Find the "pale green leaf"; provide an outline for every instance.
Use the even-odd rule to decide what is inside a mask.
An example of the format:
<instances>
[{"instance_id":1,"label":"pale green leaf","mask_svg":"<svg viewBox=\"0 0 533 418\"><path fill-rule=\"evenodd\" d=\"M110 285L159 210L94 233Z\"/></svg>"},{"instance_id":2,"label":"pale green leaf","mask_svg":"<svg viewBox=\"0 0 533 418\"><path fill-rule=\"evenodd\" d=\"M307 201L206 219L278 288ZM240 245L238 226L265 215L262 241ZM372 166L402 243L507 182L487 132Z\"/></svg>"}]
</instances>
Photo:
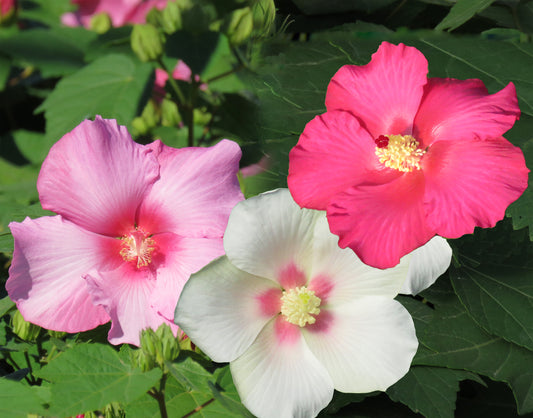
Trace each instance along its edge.
<instances>
[{"instance_id":1,"label":"pale green leaf","mask_svg":"<svg viewBox=\"0 0 533 418\"><path fill-rule=\"evenodd\" d=\"M34 388L27 386L20 382L12 381L4 378L0 378L0 416L12 418L27 418L28 414L45 414L41 399Z\"/></svg>"},{"instance_id":2,"label":"pale green leaf","mask_svg":"<svg viewBox=\"0 0 533 418\"><path fill-rule=\"evenodd\" d=\"M122 362L117 352L107 345L97 344L80 344L63 353L34 374L51 382L51 397L50 414L62 416L69 416L100 408L111 402L131 403L159 382L162 373L158 368L145 373Z\"/></svg>"},{"instance_id":3,"label":"pale green leaf","mask_svg":"<svg viewBox=\"0 0 533 418\"><path fill-rule=\"evenodd\" d=\"M151 86L149 81L153 71L149 64L138 64L128 57L121 55L108 55L98 59L77 72L61 80L53 91L38 110L44 110L47 124L47 138L57 140L85 119L100 115L105 118L112 118L117 120L119 124L126 125L135 117L141 107L143 99Z\"/></svg>"}]
</instances>

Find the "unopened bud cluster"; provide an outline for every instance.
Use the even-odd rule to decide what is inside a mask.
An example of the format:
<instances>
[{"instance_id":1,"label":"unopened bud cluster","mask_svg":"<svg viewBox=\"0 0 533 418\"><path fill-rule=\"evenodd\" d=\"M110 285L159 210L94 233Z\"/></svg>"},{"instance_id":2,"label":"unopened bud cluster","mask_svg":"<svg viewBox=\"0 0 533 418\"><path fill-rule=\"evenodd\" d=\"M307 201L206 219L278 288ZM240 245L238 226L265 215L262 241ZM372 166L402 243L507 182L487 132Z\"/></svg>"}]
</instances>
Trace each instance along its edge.
<instances>
[{"instance_id":1,"label":"unopened bud cluster","mask_svg":"<svg viewBox=\"0 0 533 418\"><path fill-rule=\"evenodd\" d=\"M163 324L155 331L151 329L146 329L141 332L140 341L140 349L135 352L135 355L137 363L143 371L148 371L158 366L165 371L165 361L172 361L178 357L180 350L178 338L175 337L170 327L166 324Z\"/></svg>"}]
</instances>

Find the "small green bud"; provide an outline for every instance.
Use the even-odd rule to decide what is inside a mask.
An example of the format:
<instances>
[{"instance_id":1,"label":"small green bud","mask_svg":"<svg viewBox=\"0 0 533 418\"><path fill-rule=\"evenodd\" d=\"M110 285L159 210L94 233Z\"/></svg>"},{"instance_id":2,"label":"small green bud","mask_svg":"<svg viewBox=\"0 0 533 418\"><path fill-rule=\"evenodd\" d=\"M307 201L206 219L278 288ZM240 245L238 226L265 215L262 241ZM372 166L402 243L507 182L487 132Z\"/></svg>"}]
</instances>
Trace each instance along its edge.
<instances>
[{"instance_id":1,"label":"small green bud","mask_svg":"<svg viewBox=\"0 0 533 418\"><path fill-rule=\"evenodd\" d=\"M275 19L276 11L274 0L256 0L252 7L253 21L253 31L254 35L261 37L262 36L266 36L270 34L272 30Z\"/></svg>"},{"instance_id":2,"label":"small green bud","mask_svg":"<svg viewBox=\"0 0 533 418\"><path fill-rule=\"evenodd\" d=\"M163 53L163 42L164 40L162 35L157 28L150 24L145 24L141 25L134 25L131 35L131 45L132 49L141 61L145 62L158 60Z\"/></svg>"},{"instance_id":3,"label":"small green bud","mask_svg":"<svg viewBox=\"0 0 533 418\"><path fill-rule=\"evenodd\" d=\"M140 346L143 353L148 356L155 357L157 353L156 342L158 338L153 330L149 328L141 330L140 342Z\"/></svg>"},{"instance_id":4,"label":"small green bud","mask_svg":"<svg viewBox=\"0 0 533 418\"><path fill-rule=\"evenodd\" d=\"M202 126L206 125L210 122L212 118L212 114L207 112L206 108L200 108L202 109L195 108L194 111L194 120L195 124Z\"/></svg>"},{"instance_id":5,"label":"small green bud","mask_svg":"<svg viewBox=\"0 0 533 418\"><path fill-rule=\"evenodd\" d=\"M240 45L250 37L253 29L253 17L252 10L248 7L234 10L225 20L223 26L223 30L232 45Z\"/></svg>"},{"instance_id":6,"label":"small green bud","mask_svg":"<svg viewBox=\"0 0 533 418\"><path fill-rule=\"evenodd\" d=\"M147 24L151 24L153 26L157 28L161 26L162 12L154 6L147 14L145 19Z\"/></svg>"},{"instance_id":7,"label":"small green bud","mask_svg":"<svg viewBox=\"0 0 533 418\"><path fill-rule=\"evenodd\" d=\"M161 103L161 118L163 126L172 127L178 126L181 121L181 117L177 106L174 102L168 99L164 98Z\"/></svg>"},{"instance_id":8,"label":"small green bud","mask_svg":"<svg viewBox=\"0 0 533 418\"><path fill-rule=\"evenodd\" d=\"M19 310L17 310L14 315L12 321L13 328L13 332L17 335L22 339L26 341L35 341L40 333L41 327L26 321L25 320Z\"/></svg>"},{"instance_id":9,"label":"small green bud","mask_svg":"<svg viewBox=\"0 0 533 418\"><path fill-rule=\"evenodd\" d=\"M112 26L112 22L110 17L106 12L103 12L93 15L90 21L90 29L100 34L107 32Z\"/></svg>"},{"instance_id":10,"label":"small green bud","mask_svg":"<svg viewBox=\"0 0 533 418\"><path fill-rule=\"evenodd\" d=\"M161 17L161 25L165 33L170 34L182 28L182 10L176 2L169 2L165 8L162 12Z\"/></svg>"},{"instance_id":11,"label":"small green bud","mask_svg":"<svg viewBox=\"0 0 533 418\"><path fill-rule=\"evenodd\" d=\"M66 332L62 332L50 330L47 330L48 334L53 338L60 339L64 338L67 334Z\"/></svg>"}]
</instances>

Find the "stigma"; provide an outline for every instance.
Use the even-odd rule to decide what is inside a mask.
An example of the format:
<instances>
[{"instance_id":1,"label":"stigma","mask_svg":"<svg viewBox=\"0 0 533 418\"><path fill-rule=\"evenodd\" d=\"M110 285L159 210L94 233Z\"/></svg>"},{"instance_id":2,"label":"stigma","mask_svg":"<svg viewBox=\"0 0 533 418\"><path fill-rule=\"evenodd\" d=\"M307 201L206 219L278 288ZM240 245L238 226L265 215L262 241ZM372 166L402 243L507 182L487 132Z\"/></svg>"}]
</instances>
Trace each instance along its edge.
<instances>
[{"instance_id":1,"label":"stigma","mask_svg":"<svg viewBox=\"0 0 533 418\"><path fill-rule=\"evenodd\" d=\"M426 151L419 148L419 142L413 137L409 135L381 135L375 140L376 146L375 153L378 157L379 161L387 167L398 170L402 172L410 172L414 170L420 170L420 160Z\"/></svg>"},{"instance_id":2,"label":"stigma","mask_svg":"<svg viewBox=\"0 0 533 418\"><path fill-rule=\"evenodd\" d=\"M308 324L315 324L316 318L312 315L316 315L320 313L319 307L321 302L320 298L316 296L314 291L308 289L304 286L298 287L283 292L281 299L282 304L281 309L281 314L285 316L286 321L299 326L303 327Z\"/></svg>"},{"instance_id":3,"label":"stigma","mask_svg":"<svg viewBox=\"0 0 533 418\"><path fill-rule=\"evenodd\" d=\"M134 262L137 268L145 267L152 262L152 254L156 249L156 245L155 241L142 231L136 229L129 234L122 237L122 247L120 251L120 254L125 261Z\"/></svg>"}]
</instances>

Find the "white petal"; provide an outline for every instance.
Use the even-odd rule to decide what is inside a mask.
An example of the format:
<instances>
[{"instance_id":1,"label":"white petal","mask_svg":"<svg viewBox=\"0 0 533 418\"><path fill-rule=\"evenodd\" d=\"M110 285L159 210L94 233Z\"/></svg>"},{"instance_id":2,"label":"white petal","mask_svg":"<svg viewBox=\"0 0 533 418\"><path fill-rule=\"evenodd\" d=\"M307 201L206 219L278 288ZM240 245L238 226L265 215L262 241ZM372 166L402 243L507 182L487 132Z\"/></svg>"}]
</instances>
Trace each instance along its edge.
<instances>
[{"instance_id":1,"label":"white petal","mask_svg":"<svg viewBox=\"0 0 533 418\"><path fill-rule=\"evenodd\" d=\"M175 311L175 321L197 346L216 362L228 362L233 360L244 352L252 343L266 323L271 319L273 315L266 315L261 311L260 296L273 289L278 290L274 282L250 274L236 268L224 256L215 260L198 272L192 275L183 288Z\"/></svg>"},{"instance_id":2,"label":"white petal","mask_svg":"<svg viewBox=\"0 0 533 418\"><path fill-rule=\"evenodd\" d=\"M312 246L313 227L318 216L322 216L321 212L300 208L293 200L288 189L279 189L250 198L237 204L231 213L224 237L224 248L228 257L235 266L249 273L274 280L279 280L280 271L292 264L306 275L309 265Z\"/></svg>"},{"instance_id":3,"label":"white petal","mask_svg":"<svg viewBox=\"0 0 533 418\"><path fill-rule=\"evenodd\" d=\"M447 270L451 262L452 250L446 239L436 236L425 244L402 258L408 260L409 264L409 268L407 280L403 284L399 293L415 295L432 285L437 279L441 275Z\"/></svg>"},{"instance_id":4,"label":"white petal","mask_svg":"<svg viewBox=\"0 0 533 418\"><path fill-rule=\"evenodd\" d=\"M265 327L251 347L240 357L230 364L233 379L243 404L255 415L261 418L284 418L299 417L303 418L314 417L331 401L333 394L333 384L330 377L325 369L311 352L300 335L289 343L279 343L275 331L276 321L285 321L279 316Z\"/></svg>"},{"instance_id":5,"label":"white petal","mask_svg":"<svg viewBox=\"0 0 533 418\"><path fill-rule=\"evenodd\" d=\"M338 246L338 237L330 232L325 215L321 217L316 221L312 264L312 270L310 276L310 288L324 286L328 288L327 304L336 305L350 301L355 297L369 295L388 296L392 298L398 294L400 288L407 278L409 263L403 262L392 268L382 270L364 264L350 248L342 249ZM323 297L322 293L317 291L318 296Z\"/></svg>"},{"instance_id":6,"label":"white petal","mask_svg":"<svg viewBox=\"0 0 533 418\"><path fill-rule=\"evenodd\" d=\"M327 369L333 380L335 389L344 392L365 393L377 390L384 391L406 374L417 349L418 343L412 318L405 308L399 302L383 297L370 296L354 299L350 302L327 311L331 316L325 327L322 323L320 327L307 326L304 330L303 334L311 351Z\"/></svg>"}]
</instances>

